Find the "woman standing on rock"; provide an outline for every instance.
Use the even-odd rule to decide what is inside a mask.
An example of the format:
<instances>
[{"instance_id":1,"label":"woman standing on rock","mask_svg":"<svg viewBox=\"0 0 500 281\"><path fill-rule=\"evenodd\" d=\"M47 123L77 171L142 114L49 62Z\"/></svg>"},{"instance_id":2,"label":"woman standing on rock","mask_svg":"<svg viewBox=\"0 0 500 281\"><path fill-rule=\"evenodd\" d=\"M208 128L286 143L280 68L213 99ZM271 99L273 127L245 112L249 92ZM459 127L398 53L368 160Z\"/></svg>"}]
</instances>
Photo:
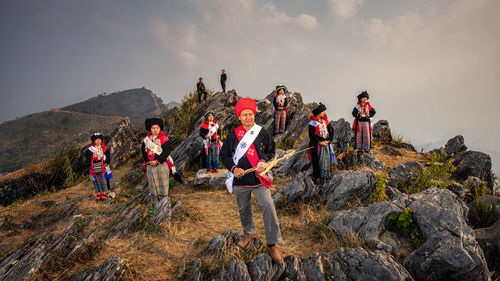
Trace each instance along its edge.
<instances>
[{"instance_id":1,"label":"woman standing on rock","mask_svg":"<svg viewBox=\"0 0 500 281\"><path fill-rule=\"evenodd\" d=\"M94 185L95 190L96 194L96 200L105 200L107 196L106 192L108 189L108 185L107 180L112 178L111 172L108 165L109 165L111 159L109 150L103 142L103 135L100 133L94 133L91 137L92 144L84 152L85 156L87 159L87 163L90 163L89 171L89 175Z\"/></svg>"},{"instance_id":2,"label":"woman standing on rock","mask_svg":"<svg viewBox=\"0 0 500 281\"><path fill-rule=\"evenodd\" d=\"M327 107L321 103L312 111L313 115L310 116L309 129L308 127L310 141L308 146L309 148L308 153L309 159L312 163L313 169L313 180L315 184L320 185L324 184L325 180L331 177L331 163L336 163L334 152L331 144L333 139L333 128L329 121L325 112Z\"/></svg>"},{"instance_id":3,"label":"woman standing on rock","mask_svg":"<svg viewBox=\"0 0 500 281\"><path fill-rule=\"evenodd\" d=\"M276 93L273 102L274 107L273 110L275 126L275 134L284 133L285 129L288 110L286 109L288 102L286 98L285 94L287 90L285 86L276 86Z\"/></svg>"},{"instance_id":4,"label":"woman standing on rock","mask_svg":"<svg viewBox=\"0 0 500 281\"><path fill-rule=\"evenodd\" d=\"M355 142L355 149L369 151L371 147L372 130L371 123L371 119L369 119L375 115L375 110L368 101L369 97L368 92L364 91L357 96L358 101L357 105L353 108L352 114L355 119L353 123L354 136Z\"/></svg>"},{"instance_id":5,"label":"woman standing on rock","mask_svg":"<svg viewBox=\"0 0 500 281\"><path fill-rule=\"evenodd\" d=\"M220 132L220 128L215 119L215 113L212 111L208 111L204 116L205 120L200 129L199 133L203 140L203 162L207 169L206 173L218 173L219 164L220 144L219 140Z\"/></svg>"},{"instance_id":6,"label":"woman standing on rock","mask_svg":"<svg viewBox=\"0 0 500 281\"><path fill-rule=\"evenodd\" d=\"M150 189L150 194L153 201L160 201L168 195L169 183L169 175L170 171L167 159L171 152L171 146L168 138L163 130L163 120L159 118L153 118L145 120L146 131L148 131L147 135L144 139L141 148L144 161L143 165L143 169L146 172Z\"/></svg>"}]
</instances>

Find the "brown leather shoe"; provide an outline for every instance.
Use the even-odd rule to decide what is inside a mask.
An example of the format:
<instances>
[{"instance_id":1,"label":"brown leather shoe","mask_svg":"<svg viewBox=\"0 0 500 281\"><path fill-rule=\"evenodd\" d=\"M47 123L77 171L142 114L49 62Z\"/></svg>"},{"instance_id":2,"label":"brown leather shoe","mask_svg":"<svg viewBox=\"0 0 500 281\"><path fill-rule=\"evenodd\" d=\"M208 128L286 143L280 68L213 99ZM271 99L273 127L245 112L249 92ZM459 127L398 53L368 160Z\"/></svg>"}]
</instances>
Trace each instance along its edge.
<instances>
[{"instance_id":1,"label":"brown leather shoe","mask_svg":"<svg viewBox=\"0 0 500 281\"><path fill-rule=\"evenodd\" d=\"M237 244L240 248L245 248L247 246L251 239L255 237L255 235L251 235L249 236L243 235L243 236Z\"/></svg>"},{"instance_id":2,"label":"brown leather shoe","mask_svg":"<svg viewBox=\"0 0 500 281\"><path fill-rule=\"evenodd\" d=\"M266 244L266 248L268 252L271 257L275 262L280 264L284 263L284 261L278 248L276 245L271 247L268 247Z\"/></svg>"}]
</instances>

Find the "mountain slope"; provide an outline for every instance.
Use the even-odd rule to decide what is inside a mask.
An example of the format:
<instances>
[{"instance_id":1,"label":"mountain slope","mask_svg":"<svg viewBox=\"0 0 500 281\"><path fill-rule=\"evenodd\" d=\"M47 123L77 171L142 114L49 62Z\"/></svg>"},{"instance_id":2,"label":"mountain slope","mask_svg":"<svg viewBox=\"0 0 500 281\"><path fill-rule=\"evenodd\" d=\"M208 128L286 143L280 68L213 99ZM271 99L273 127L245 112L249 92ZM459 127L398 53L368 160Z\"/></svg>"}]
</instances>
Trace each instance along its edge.
<instances>
[{"instance_id":1,"label":"mountain slope","mask_svg":"<svg viewBox=\"0 0 500 281\"><path fill-rule=\"evenodd\" d=\"M118 116L104 116L62 111L58 110L44 112L33 114L0 124L0 172L13 171L31 163L35 163L45 159L50 155L56 152L64 146L76 143L80 143L88 141L91 133L98 131L104 134L110 134L119 123L122 117Z\"/></svg>"}]
</instances>

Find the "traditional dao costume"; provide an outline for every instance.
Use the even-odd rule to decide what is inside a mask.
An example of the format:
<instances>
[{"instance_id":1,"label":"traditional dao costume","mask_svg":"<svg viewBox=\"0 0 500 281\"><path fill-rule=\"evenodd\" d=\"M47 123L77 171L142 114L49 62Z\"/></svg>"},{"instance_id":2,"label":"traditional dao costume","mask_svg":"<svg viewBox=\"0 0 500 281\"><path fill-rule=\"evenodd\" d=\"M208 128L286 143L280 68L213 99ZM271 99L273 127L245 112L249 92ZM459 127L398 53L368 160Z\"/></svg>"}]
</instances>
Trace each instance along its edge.
<instances>
[{"instance_id":1,"label":"traditional dao costume","mask_svg":"<svg viewBox=\"0 0 500 281\"><path fill-rule=\"evenodd\" d=\"M240 247L244 248L255 235L256 229L252 213L251 198L252 193L257 199L262 210L266 234L267 248L272 258L279 263L284 262L275 244L280 243L282 239L278 220L269 187L272 183L266 176L262 176L255 172L250 172L239 178L235 178L233 173L236 168L240 168L246 170L257 166L259 162L266 162L272 159L275 154L275 145L273 140L266 130L255 123L251 128L247 130L241 125L229 134L221 150L221 158L223 165L231 171L226 181L226 185L230 193L234 191L239 210L240 218L244 232L244 237L237 243ZM242 111L248 109L256 113L256 104L255 100L248 98L241 98L234 107L238 118Z\"/></svg>"},{"instance_id":2,"label":"traditional dao costume","mask_svg":"<svg viewBox=\"0 0 500 281\"><path fill-rule=\"evenodd\" d=\"M312 163L313 169L313 179L316 184L323 184L325 180L331 177L331 163L336 164L336 159L332 145L333 137L333 128L328 119L327 115L325 113L322 118L318 118L319 115L326 110L326 106L321 103L313 110L313 114L310 118L308 129L310 141L308 146L309 148L308 153L309 159ZM329 145L323 146L319 145L322 141L327 141Z\"/></svg>"},{"instance_id":3,"label":"traditional dao costume","mask_svg":"<svg viewBox=\"0 0 500 281\"><path fill-rule=\"evenodd\" d=\"M288 103L288 99L287 99L285 94L287 90L285 86L276 86L276 92L275 96L273 100L273 105L274 105L273 109L275 128L274 134L284 133L286 127L286 123L288 112L287 107ZM283 90L283 94L280 94L280 90Z\"/></svg>"},{"instance_id":4,"label":"traditional dao costume","mask_svg":"<svg viewBox=\"0 0 500 281\"><path fill-rule=\"evenodd\" d=\"M163 120L158 118L152 118L145 121L146 128L148 131L147 135L144 139L141 148L144 161L143 164L143 169L146 172L150 189L150 194L153 201L161 201L163 197L168 196L169 183L170 165L168 160L171 150L169 139L163 130ZM158 125L161 130L157 136L153 136L151 132L151 127L154 125ZM160 164L154 166L150 163L155 160Z\"/></svg>"},{"instance_id":5,"label":"traditional dao costume","mask_svg":"<svg viewBox=\"0 0 500 281\"><path fill-rule=\"evenodd\" d=\"M357 96L358 102L354 108L352 114L355 119L353 123L353 127L355 143L355 149L359 149L369 151L371 147L372 129L371 122L371 118L375 115L376 111L370 104L368 101L363 105L360 100L365 97L369 100L369 95L365 90L359 95Z\"/></svg>"},{"instance_id":6,"label":"traditional dao costume","mask_svg":"<svg viewBox=\"0 0 500 281\"><path fill-rule=\"evenodd\" d=\"M219 165L220 143L218 137L220 134L220 128L215 119L215 113L212 111L208 111L205 115L205 120L200 129L200 135L203 139L203 156L204 164L208 172L218 173L217 169L219 168L220 164ZM211 113L214 117L214 121L209 121L208 117ZM206 138L208 135L209 139Z\"/></svg>"},{"instance_id":7,"label":"traditional dao costume","mask_svg":"<svg viewBox=\"0 0 500 281\"><path fill-rule=\"evenodd\" d=\"M85 156L87 159L86 163L90 163L89 171L89 175L94 185L95 190L96 194L96 200L105 200L107 196L106 191L108 191L108 181L112 178L112 174L109 165L111 159L110 154L108 147L104 144L103 139L103 135L100 133L95 133L90 137L92 142L84 152ZM94 142L98 139L101 139L101 143L100 146L96 146Z\"/></svg>"}]
</instances>

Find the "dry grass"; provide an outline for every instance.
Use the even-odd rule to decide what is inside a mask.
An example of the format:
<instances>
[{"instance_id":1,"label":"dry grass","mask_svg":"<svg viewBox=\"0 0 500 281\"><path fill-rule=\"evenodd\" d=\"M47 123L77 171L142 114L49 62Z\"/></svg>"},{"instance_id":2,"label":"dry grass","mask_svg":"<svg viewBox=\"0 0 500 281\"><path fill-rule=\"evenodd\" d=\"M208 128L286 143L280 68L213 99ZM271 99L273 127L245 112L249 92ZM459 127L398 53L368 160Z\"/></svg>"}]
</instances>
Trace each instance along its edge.
<instances>
[{"instance_id":1,"label":"dry grass","mask_svg":"<svg viewBox=\"0 0 500 281\"><path fill-rule=\"evenodd\" d=\"M409 150L398 148L393 148L401 152L402 156L393 156L382 153L383 145L375 145L371 151L376 158L380 161L384 162L386 168L390 167L394 167L397 165L411 161L417 161L424 165L429 162L429 159L424 156L423 154L419 154L415 152Z\"/></svg>"}]
</instances>

